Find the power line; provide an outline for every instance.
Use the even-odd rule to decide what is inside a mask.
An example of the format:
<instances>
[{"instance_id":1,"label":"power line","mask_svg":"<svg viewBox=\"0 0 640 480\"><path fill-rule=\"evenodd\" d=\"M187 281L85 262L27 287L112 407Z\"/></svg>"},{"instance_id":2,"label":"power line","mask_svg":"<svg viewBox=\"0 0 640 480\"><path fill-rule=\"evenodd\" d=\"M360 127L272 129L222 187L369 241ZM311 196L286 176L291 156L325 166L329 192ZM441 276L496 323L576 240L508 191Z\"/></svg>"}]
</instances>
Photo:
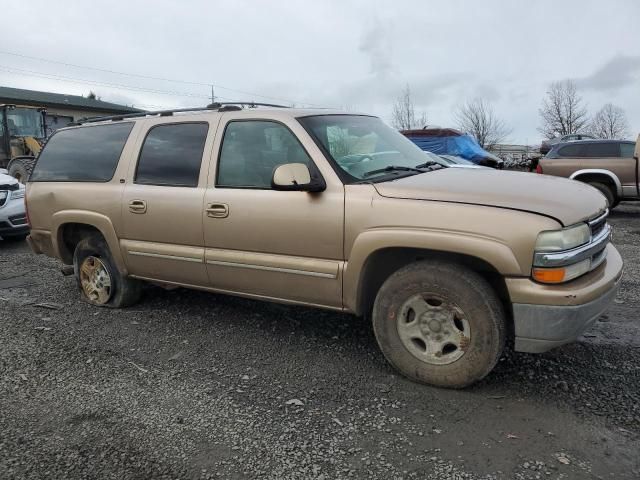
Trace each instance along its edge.
<instances>
[{"instance_id":1,"label":"power line","mask_svg":"<svg viewBox=\"0 0 640 480\"><path fill-rule=\"evenodd\" d=\"M17 57L70 67L97 71L105 73L134 77L151 80L170 82L201 86L213 87L253 97L258 97L268 99L276 100L287 103L299 103L299 104L319 107L320 105L307 102L300 102L282 98L265 95L234 89L216 84L166 78L118 71L93 67L54 60L11 52L0 50L0 54L8 55Z\"/></svg>"},{"instance_id":2,"label":"power line","mask_svg":"<svg viewBox=\"0 0 640 480\"><path fill-rule=\"evenodd\" d=\"M209 95L201 95L188 92L172 91L145 88L122 84L82 79L60 75L39 72L0 65L0 71L11 74L35 77L88 85L95 86L101 86L123 90L127 90L150 93L160 94L181 97L187 97L209 99ZM224 97L217 97L225 99Z\"/></svg>"}]
</instances>

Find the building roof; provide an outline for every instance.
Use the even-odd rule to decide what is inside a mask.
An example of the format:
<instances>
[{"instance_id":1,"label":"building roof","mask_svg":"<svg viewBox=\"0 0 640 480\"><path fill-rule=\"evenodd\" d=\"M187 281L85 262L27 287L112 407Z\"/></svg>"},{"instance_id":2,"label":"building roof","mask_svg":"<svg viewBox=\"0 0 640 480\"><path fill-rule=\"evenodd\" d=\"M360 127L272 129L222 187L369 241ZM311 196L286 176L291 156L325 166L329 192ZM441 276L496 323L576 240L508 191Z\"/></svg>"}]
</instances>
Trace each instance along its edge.
<instances>
[{"instance_id":1,"label":"building roof","mask_svg":"<svg viewBox=\"0 0 640 480\"><path fill-rule=\"evenodd\" d=\"M76 95L71 95L5 87L0 87L0 103L12 103L25 105L38 106L64 107L96 112L131 113L139 112L140 110L135 108Z\"/></svg>"}]
</instances>

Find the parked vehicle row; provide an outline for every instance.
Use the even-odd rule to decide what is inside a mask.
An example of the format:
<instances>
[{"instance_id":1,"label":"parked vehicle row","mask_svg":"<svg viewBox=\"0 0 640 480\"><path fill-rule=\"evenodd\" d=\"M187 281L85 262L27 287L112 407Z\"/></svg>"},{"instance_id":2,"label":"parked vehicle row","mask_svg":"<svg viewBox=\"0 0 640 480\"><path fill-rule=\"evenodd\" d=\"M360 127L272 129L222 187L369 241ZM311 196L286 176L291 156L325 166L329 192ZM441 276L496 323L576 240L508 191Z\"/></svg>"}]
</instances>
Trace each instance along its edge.
<instances>
[{"instance_id":1,"label":"parked vehicle row","mask_svg":"<svg viewBox=\"0 0 640 480\"><path fill-rule=\"evenodd\" d=\"M74 273L84 299L98 306L125 307L138 301L143 281L336 310L370 317L380 348L391 364L412 380L447 387L464 387L486 376L497 362L509 337L518 351L541 352L576 339L611 302L620 283L623 261L610 240L606 199L590 186L559 178L481 168L452 168L443 160L427 154L376 117L341 112L282 108L250 108L216 105L198 111L149 113L94 121L56 131L39 156L27 188L27 204L32 229L28 240L33 251L60 258L67 273Z\"/></svg>"}]
</instances>

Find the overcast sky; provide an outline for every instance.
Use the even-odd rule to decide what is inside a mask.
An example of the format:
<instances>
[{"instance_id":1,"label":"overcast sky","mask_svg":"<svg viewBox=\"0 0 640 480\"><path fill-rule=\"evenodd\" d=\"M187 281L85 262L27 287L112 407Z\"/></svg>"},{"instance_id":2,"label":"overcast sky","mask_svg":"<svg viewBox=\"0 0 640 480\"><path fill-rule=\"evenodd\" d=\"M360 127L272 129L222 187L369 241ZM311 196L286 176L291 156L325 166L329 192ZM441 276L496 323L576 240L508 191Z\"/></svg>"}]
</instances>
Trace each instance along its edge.
<instances>
[{"instance_id":1,"label":"overcast sky","mask_svg":"<svg viewBox=\"0 0 640 480\"><path fill-rule=\"evenodd\" d=\"M47 1L3 2L0 52L0 85L73 94L97 93L104 100L150 108L205 105L210 95L210 83L216 84L215 94L223 99L281 102L346 108L377 114L389 122L392 105L406 83L410 86L418 112L426 111L430 125L453 126L453 111L465 100L481 96L492 103L499 117L514 129L508 141L533 144L540 142L538 109L550 81L574 78L591 114L608 101L625 108L633 135L640 131L640 0L576 1L345 1L134 1ZM10 55L5 52L71 64L139 75L128 76ZM194 82L190 84L148 79L143 75Z\"/></svg>"}]
</instances>

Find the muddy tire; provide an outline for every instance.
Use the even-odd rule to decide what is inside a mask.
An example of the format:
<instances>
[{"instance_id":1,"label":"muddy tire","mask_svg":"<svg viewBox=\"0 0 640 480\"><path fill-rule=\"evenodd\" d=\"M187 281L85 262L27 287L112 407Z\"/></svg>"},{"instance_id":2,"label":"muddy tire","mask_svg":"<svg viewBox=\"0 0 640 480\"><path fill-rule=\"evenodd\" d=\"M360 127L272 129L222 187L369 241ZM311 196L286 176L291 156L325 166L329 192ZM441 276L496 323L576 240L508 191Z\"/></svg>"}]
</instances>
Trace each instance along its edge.
<instances>
[{"instance_id":1,"label":"muddy tire","mask_svg":"<svg viewBox=\"0 0 640 480\"><path fill-rule=\"evenodd\" d=\"M609 185L603 183L597 182L591 182L588 184L600 191L607 201L607 208L612 209L618 205L617 197L612 189Z\"/></svg>"},{"instance_id":2,"label":"muddy tire","mask_svg":"<svg viewBox=\"0 0 640 480\"><path fill-rule=\"evenodd\" d=\"M33 170L35 163L35 158L16 158L9 163L8 168L8 174L19 180L23 184L27 182Z\"/></svg>"},{"instance_id":3,"label":"muddy tire","mask_svg":"<svg viewBox=\"0 0 640 480\"><path fill-rule=\"evenodd\" d=\"M84 300L92 304L103 307L118 308L126 307L135 304L141 296L141 283L137 280L126 277L118 270L105 240L100 236L96 235L82 239L77 245L73 257L75 277Z\"/></svg>"},{"instance_id":4,"label":"muddy tire","mask_svg":"<svg viewBox=\"0 0 640 480\"><path fill-rule=\"evenodd\" d=\"M401 373L416 382L450 388L463 388L483 378L492 370L499 359L505 345L505 317L502 305L492 288L480 275L459 265L438 261L420 261L407 266L392 274L383 284L376 297L373 310L373 325L376 338L383 353L389 362Z\"/></svg>"}]
</instances>

